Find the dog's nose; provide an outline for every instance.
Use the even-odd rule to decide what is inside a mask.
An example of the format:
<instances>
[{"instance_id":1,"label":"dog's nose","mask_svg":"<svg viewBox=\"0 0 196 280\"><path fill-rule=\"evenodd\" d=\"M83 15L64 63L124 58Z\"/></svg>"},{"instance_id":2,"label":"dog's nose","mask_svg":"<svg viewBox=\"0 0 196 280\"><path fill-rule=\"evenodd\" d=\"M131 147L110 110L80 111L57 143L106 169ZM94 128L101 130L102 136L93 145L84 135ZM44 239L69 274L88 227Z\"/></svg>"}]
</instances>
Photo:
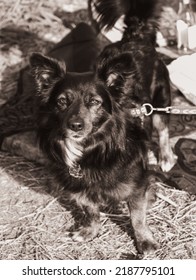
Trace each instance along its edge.
<instances>
[{"instance_id":1,"label":"dog's nose","mask_svg":"<svg viewBox=\"0 0 196 280\"><path fill-rule=\"evenodd\" d=\"M84 123L82 119L78 119L76 120L70 120L68 124L69 128L74 131L77 132L77 131L81 131L84 127Z\"/></svg>"}]
</instances>

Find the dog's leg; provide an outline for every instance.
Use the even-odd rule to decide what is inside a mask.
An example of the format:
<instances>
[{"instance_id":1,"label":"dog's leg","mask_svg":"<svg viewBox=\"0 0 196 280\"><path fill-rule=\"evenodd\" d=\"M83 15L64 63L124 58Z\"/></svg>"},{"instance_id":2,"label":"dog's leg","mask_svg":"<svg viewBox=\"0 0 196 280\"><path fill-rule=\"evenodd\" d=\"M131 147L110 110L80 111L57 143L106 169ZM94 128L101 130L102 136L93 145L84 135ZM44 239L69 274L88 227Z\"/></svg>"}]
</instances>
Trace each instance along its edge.
<instances>
[{"instance_id":1,"label":"dog's leg","mask_svg":"<svg viewBox=\"0 0 196 280\"><path fill-rule=\"evenodd\" d=\"M89 241L96 237L98 233L100 226L100 215L99 208L98 204L96 204L92 202L85 197L80 197L80 200L76 199L76 201L78 205L83 211L85 215L84 227L83 225L79 230L72 233L72 238L74 241L81 242Z\"/></svg>"},{"instance_id":2,"label":"dog's leg","mask_svg":"<svg viewBox=\"0 0 196 280\"><path fill-rule=\"evenodd\" d=\"M168 172L173 167L176 162L176 158L177 158L174 154L171 148L169 141L169 130L168 126L164 120L165 117L161 115L156 114L154 115L153 116L153 125L156 129L158 133L159 138L160 154L160 160L159 158L160 165L161 167L164 172Z\"/></svg>"},{"instance_id":3,"label":"dog's leg","mask_svg":"<svg viewBox=\"0 0 196 280\"><path fill-rule=\"evenodd\" d=\"M159 138L160 153L160 157L159 161L161 167L164 172L168 172L174 165L176 161L176 157L173 152L170 146L169 139L169 116L162 114L153 114L153 127L157 130ZM152 99L154 107L163 108L167 107L171 105L171 97L170 88L169 75L167 69L165 65L161 60L157 60L155 64L154 71L152 86L152 92L153 94Z\"/></svg>"},{"instance_id":4,"label":"dog's leg","mask_svg":"<svg viewBox=\"0 0 196 280\"><path fill-rule=\"evenodd\" d=\"M141 253L153 251L157 249L158 248L158 244L154 239L152 233L147 225L146 220L146 213L148 202L148 192L144 193L144 192L140 190L140 192L137 192L128 203L132 225L133 228L136 241L136 246L138 250L139 253Z\"/></svg>"}]
</instances>

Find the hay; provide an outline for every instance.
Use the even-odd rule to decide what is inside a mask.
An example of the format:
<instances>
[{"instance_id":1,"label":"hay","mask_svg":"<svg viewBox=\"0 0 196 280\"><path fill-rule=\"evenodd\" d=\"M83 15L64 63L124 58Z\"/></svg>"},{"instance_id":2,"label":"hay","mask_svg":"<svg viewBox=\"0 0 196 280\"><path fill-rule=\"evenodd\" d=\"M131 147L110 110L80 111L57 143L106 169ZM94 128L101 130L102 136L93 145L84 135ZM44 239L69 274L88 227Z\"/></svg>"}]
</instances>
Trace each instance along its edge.
<instances>
[{"instance_id":1,"label":"hay","mask_svg":"<svg viewBox=\"0 0 196 280\"><path fill-rule=\"evenodd\" d=\"M15 156L0 151L0 259L12 259L16 260L33 259L133 259L142 258L137 253L134 245L127 207L123 202L117 206L111 205L107 207L103 205L101 209L101 228L98 237L87 243L73 243L69 236L69 231L74 228L75 222L81 218L76 210L73 216L73 207L67 199L61 187L55 184L51 187L50 182L53 178L48 169L44 166L28 161L21 156ZM86 8L86 0L55 0L43 1L37 0L2 0L0 4L1 46L0 62L1 60L0 75L2 83L0 97L2 103L9 99L15 92L19 70L27 64L29 55L33 51L39 51L46 52L70 30L64 26L66 17L70 24L76 19L72 12ZM183 191L177 190L159 183L156 187L158 195L157 199L147 216L148 223L161 247L154 253L144 256L145 259L196 259L196 206L195 197ZM77 20L83 19L87 21L85 12L79 15ZM58 18L57 14L63 16Z\"/></svg>"},{"instance_id":2,"label":"hay","mask_svg":"<svg viewBox=\"0 0 196 280\"><path fill-rule=\"evenodd\" d=\"M65 27L61 18L60 18L54 14L61 11L62 15L67 16L69 21L70 13L87 7L86 1L78 0L66 0L68 1L59 0L55 1L51 0L46 1L20 0L2 0L0 4L0 16L1 36L1 40L0 44L1 48L0 59L0 79L2 91L0 95L1 103L9 99L14 93L19 72L28 62L30 53L34 51L45 53L51 49L55 43L59 42L70 30Z\"/></svg>"},{"instance_id":3,"label":"hay","mask_svg":"<svg viewBox=\"0 0 196 280\"><path fill-rule=\"evenodd\" d=\"M102 226L98 237L92 241L87 243L73 243L69 236L69 230L74 227L75 221L79 213L74 216L72 214L72 207L66 197L62 189L57 185L50 189L48 182L53 179L51 175L44 166L40 166L31 162L25 161L23 157L15 157L8 154L0 153L1 168L0 173L0 196L1 200L0 207L0 259L7 259L110 259L139 258L135 249L129 224L130 224L128 212L126 205L122 203L116 208L102 206L101 222ZM164 199L158 198L151 209L149 209L147 219L150 227L154 233L162 247L153 254L146 255L144 259L170 259L174 258L183 259L196 258L195 245L196 223L195 219L196 211L196 206L195 197L190 195L185 192L172 189L159 183L157 186L158 192Z\"/></svg>"}]
</instances>

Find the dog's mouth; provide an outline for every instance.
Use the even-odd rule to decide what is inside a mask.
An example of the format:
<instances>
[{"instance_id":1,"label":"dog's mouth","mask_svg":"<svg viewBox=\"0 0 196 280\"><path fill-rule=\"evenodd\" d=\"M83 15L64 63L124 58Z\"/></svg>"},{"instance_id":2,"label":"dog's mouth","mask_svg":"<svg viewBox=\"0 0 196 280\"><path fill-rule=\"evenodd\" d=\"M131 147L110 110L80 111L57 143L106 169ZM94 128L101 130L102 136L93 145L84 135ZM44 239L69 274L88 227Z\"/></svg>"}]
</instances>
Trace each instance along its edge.
<instances>
[{"instance_id":1,"label":"dog's mouth","mask_svg":"<svg viewBox=\"0 0 196 280\"><path fill-rule=\"evenodd\" d=\"M66 128L64 133L63 133L64 138L69 138L69 139L74 141L77 142L82 142L88 137L91 132L92 134L92 128L91 126L87 126L83 129L78 130L80 131L75 131L71 129L67 128Z\"/></svg>"},{"instance_id":2,"label":"dog's mouth","mask_svg":"<svg viewBox=\"0 0 196 280\"><path fill-rule=\"evenodd\" d=\"M70 133L71 135L70 136L74 138L78 138L85 137L85 133L79 132L81 133Z\"/></svg>"},{"instance_id":3,"label":"dog's mouth","mask_svg":"<svg viewBox=\"0 0 196 280\"><path fill-rule=\"evenodd\" d=\"M76 134L78 135L72 135L70 138L74 140L81 141L85 139L85 136L84 135L80 135Z\"/></svg>"},{"instance_id":4,"label":"dog's mouth","mask_svg":"<svg viewBox=\"0 0 196 280\"><path fill-rule=\"evenodd\" d=\"M81 132L79 133L75 133L72 131L66 131L65 134L64 132L62 136L65 140L65 138L68 139L69 139L76 142L83 142L84 140L87 136L86 134Z\"/></svg>"}]
</instances>

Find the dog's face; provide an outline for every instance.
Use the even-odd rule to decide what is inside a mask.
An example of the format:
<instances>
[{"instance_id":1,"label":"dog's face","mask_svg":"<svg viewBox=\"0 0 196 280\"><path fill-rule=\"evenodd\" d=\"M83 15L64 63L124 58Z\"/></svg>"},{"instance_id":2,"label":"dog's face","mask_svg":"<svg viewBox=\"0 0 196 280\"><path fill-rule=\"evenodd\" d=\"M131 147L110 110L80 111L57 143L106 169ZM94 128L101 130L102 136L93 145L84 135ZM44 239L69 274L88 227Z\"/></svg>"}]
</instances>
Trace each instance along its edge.
<instances>
[{"instance_id":1,"label":"dog's face","mask_svg":"<svg viewBox=\"0 0 196 280\"><path fill-rule=\"evenodd\" d=\"M65 81L55 86L51 93L47 106L51 108L54 116L58 119L59 124L61 128L60 130L63 134L64 137L72 140L77 142L81 142L87 138L89 134L97 132L101 127L104 122L106 122L110 115L111 109L110 102L108 105L109 98L103 87L95 85L91 81L81 83L80 77L76 76L72 76L68 74L67 77L69 81Z\"/></svg>"},{"instance_id":2,"label":"dog's face","mask_svg":"<svg viewBox=\"0 0 196 280\"><path fill-rule=\"evenodd\" d=\"M60 145L67 149L74 151L79 155L81 154L82 146L90 135L95 134L100 131L110 118L112 113L112 101L110 95L102 84L98 82L95 82L93 74L88 73L84 74L70 73L66 73L65 66L50 58L43 56L40 54L33 54L31 58L31 63L36 84L39 109L39 129L45 131L46 137L56 138ZM65 154L70 154L67 150Z\"/></svg>"}]
</instances>

